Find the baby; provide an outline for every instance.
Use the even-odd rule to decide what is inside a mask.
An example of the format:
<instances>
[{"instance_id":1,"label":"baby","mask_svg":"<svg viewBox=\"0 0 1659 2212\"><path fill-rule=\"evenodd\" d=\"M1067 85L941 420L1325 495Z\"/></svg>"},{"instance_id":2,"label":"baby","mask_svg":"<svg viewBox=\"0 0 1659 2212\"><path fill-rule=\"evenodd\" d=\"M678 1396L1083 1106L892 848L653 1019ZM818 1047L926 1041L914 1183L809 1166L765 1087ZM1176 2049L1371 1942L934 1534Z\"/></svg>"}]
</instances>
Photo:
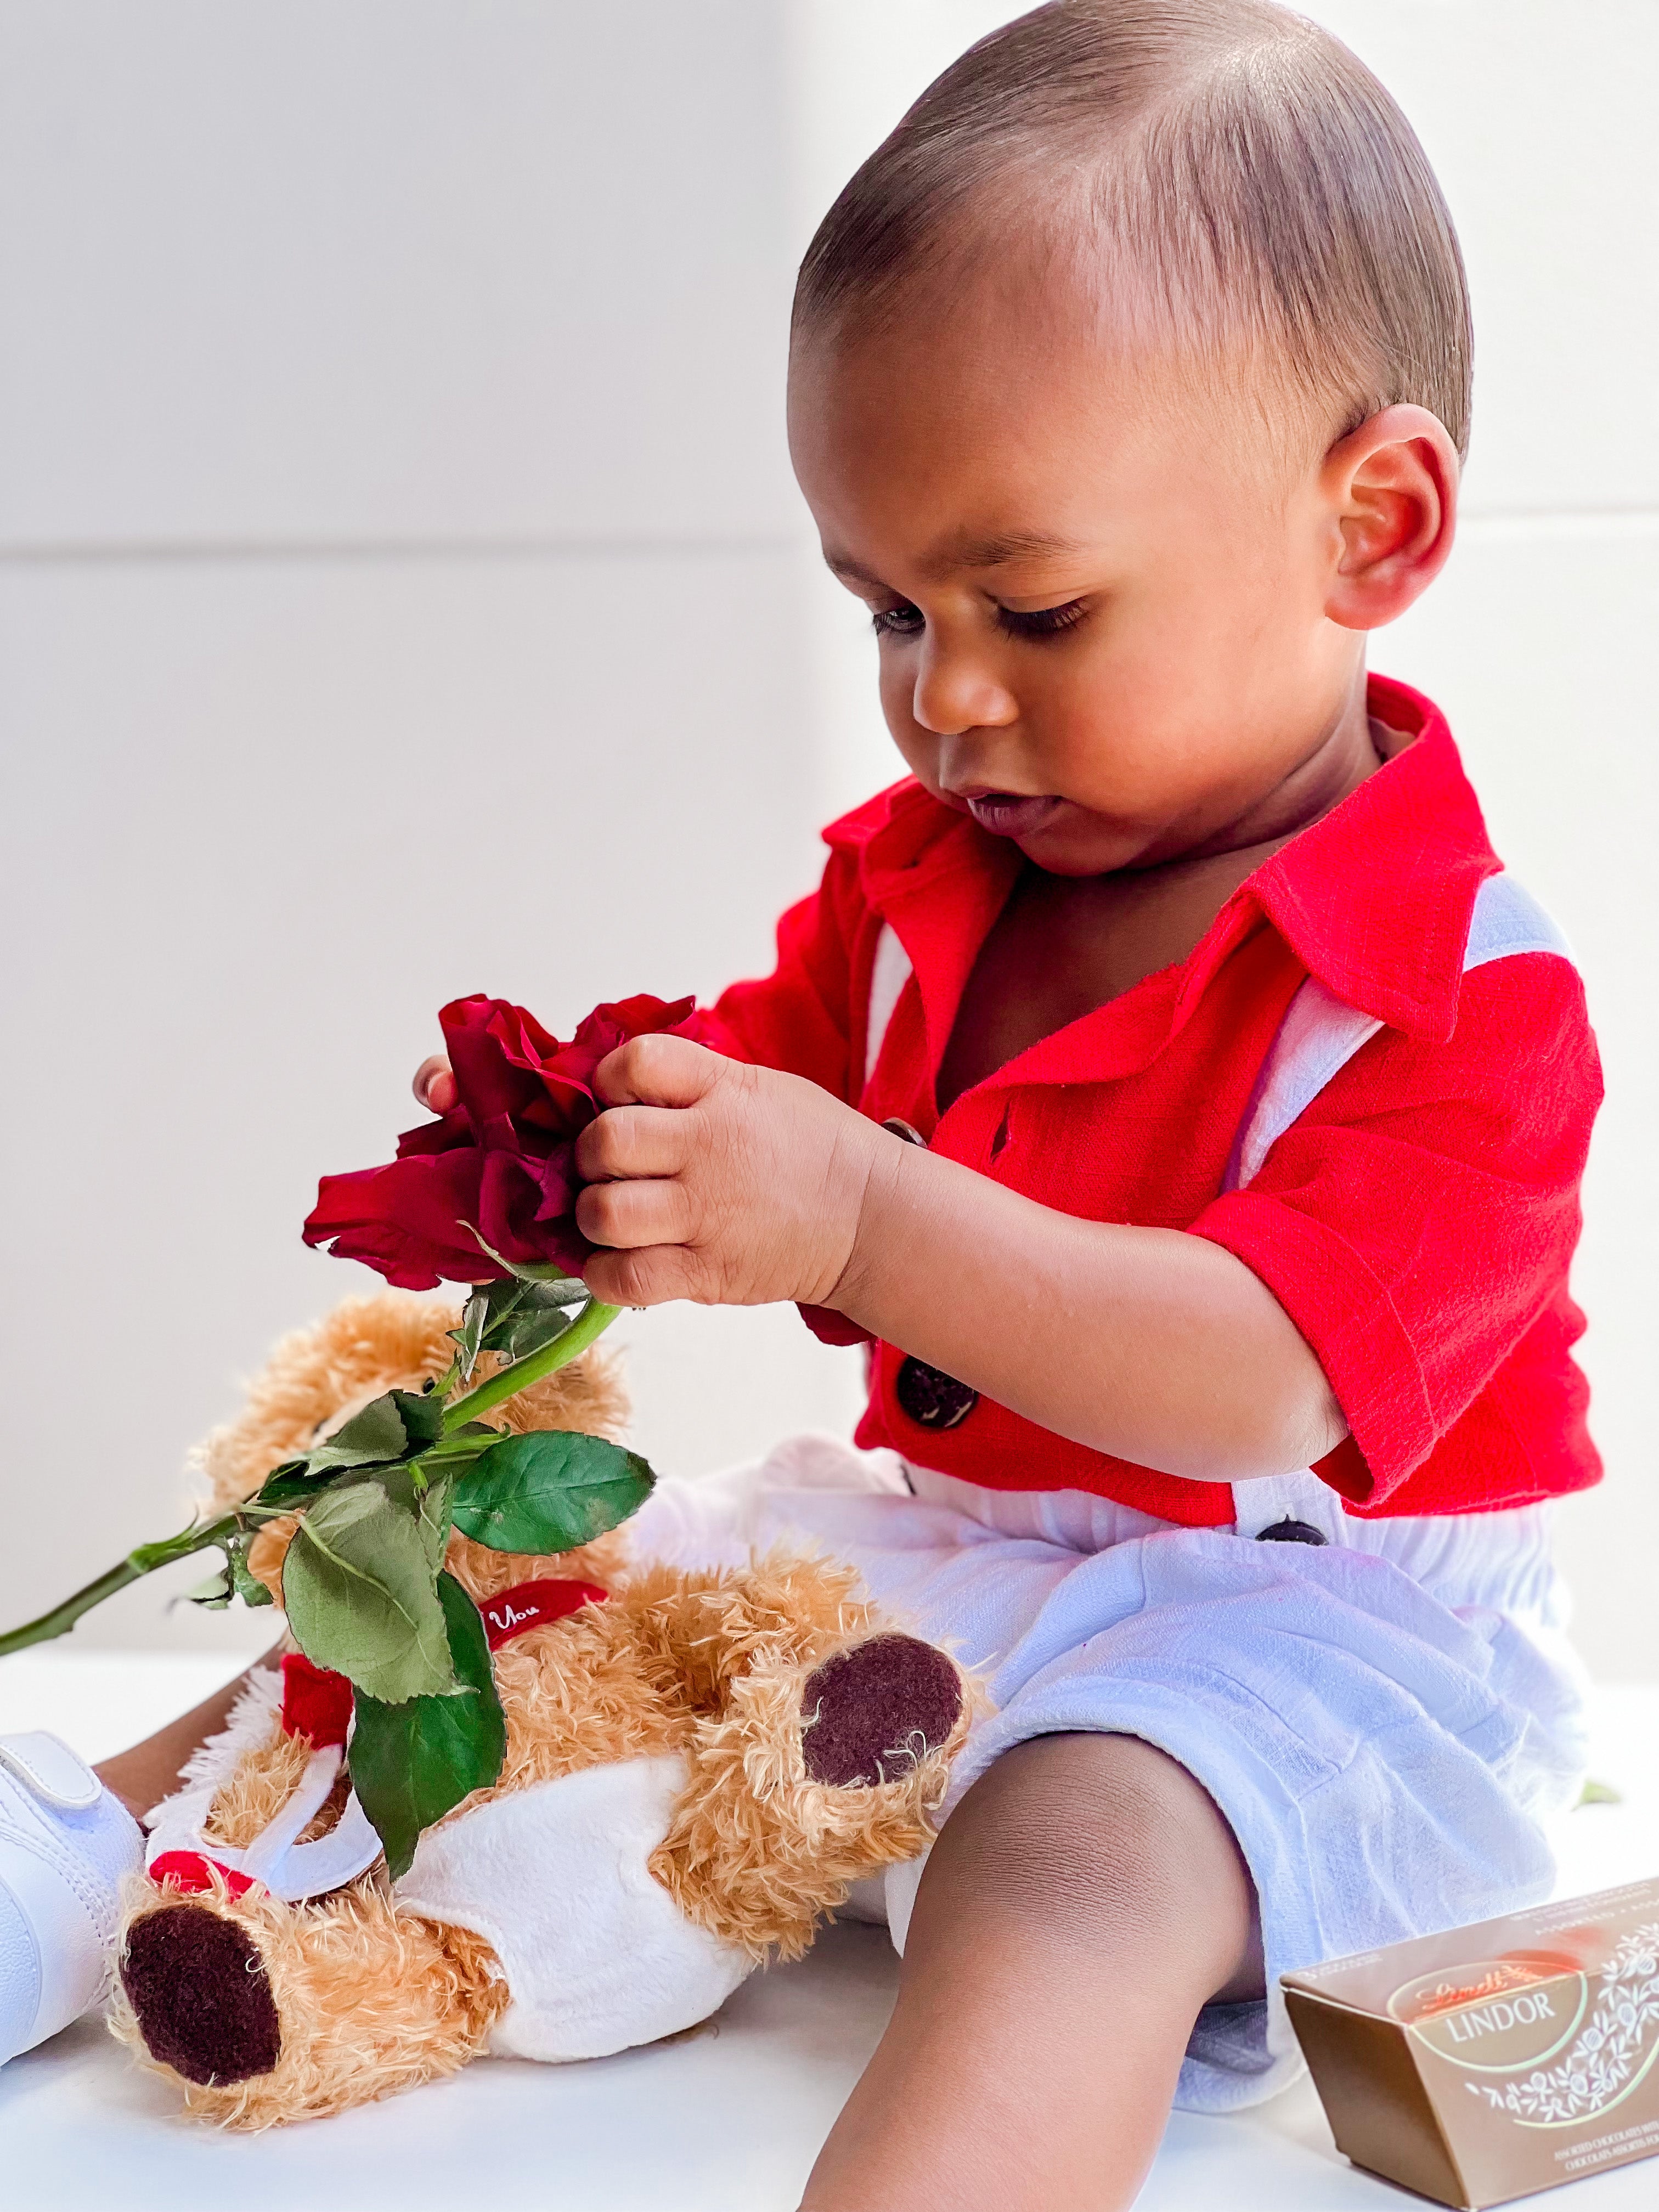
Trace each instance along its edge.
<instances>
[{"instance_id":1,"label":"baby","mask_svg":"<svg viewBox=\"0 0 1659 2212\"><path fill-rule=\"evenodd\" d=\"M796 1443L738 1477L660 1492L635 1526L640 1548L690 1564L793 1540L853 1559L874 1596L984 1672L994 1711L969 1741L931 1856L889 1880L884 1905L904 1962L893 2021L813 2170L806 2212L1122 2207L1135 2196L1172 2103L1218 2112L1271 2094L1297 2063L1275 1988L1281 1970L1535 1900L1552 1879L1540 1820L1574 1789L1580 1735L1544 1502L1595 1480L1567 1279L1599 1072L1579 981L1549 921L1500 868L1443 717L1422 696L1365 672L1364 635L1410 607L1449 556L1468 422L1470 333L1457 241L1424 154L1389 97L1334 39L1263 0L1058 0L986 39L940 77L842 192L802 266L791 360L791 448L832 570L872 610L885 716L909 775L832 828L823 886L783 919L775 974L730 989L688 1039L643 1037L611 1056L580 1156L591 1289L616 1304L799 1302L821 1336L871 1346L862 1451ZM159 1796L216 1707L103 1771L135 1808ZM428 1061L416 1088L440 1111L453 1097L447 1068Z\"/></svg>"}]
</instances>

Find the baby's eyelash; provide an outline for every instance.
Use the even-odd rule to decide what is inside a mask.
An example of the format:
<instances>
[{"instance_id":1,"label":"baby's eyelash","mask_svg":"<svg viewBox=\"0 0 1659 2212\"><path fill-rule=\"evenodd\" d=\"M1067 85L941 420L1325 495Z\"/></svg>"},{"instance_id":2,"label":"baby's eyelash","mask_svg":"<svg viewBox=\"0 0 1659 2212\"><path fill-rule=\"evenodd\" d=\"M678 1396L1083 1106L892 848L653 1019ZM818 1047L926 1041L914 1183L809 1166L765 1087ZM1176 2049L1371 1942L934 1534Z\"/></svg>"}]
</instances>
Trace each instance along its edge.
<instances>
[{"instance_id":1,"label":"baby's eyelash","mask_svg":"<svg viewBox=\"0 0 1659 2212\"><path fill-rule=\"evenodd\" d=\"M1022 612L999 606L994 619L1006 634L1023 639L1044 639L1061 634L1080 623L1087 611L1085 602L1079 599L1047 608ZM902 602L892 607L872 610L872 621L878 635L906 637L916 635L925 626L925 617L913 604Z\"/></svg>"},{"instance_id":2,"label":"baby's eyelash","mask_svg":"<svg viewBox=\"0 0 1659 2212\"><path fill-rule=\"evenodd\" d=\"M1047 608L1019 612L1000 606L996 616L998 625L1012 636L1036 639L1052 637L1069 629L1083 619L1087 609L1081 599Z\"/></svg>"},{"instance_id":3,"label":"baby's eyelash","mask_svg":"<svg viewBox=\"0 0 1659 2212\"><path fill-rule=\"evenodd\" d=\"M893 607L872 610L872 625L878 635L909 636L918 634L926 623L921 611L909 603L900 603Z\"/></svg>"}]
</instances>

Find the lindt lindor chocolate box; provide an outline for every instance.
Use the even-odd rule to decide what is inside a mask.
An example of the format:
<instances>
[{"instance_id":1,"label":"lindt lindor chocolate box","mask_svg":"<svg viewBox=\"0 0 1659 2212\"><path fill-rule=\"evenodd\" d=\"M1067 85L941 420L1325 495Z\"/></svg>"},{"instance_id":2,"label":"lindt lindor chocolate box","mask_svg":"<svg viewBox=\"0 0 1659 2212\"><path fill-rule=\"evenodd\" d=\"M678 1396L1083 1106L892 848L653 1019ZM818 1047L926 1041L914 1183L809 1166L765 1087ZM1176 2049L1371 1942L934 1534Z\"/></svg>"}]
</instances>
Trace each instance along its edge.
<instances>
[{"instance_id":1,"label":"lindt lindor chocolate box","mask_svg":"<svg viewBox=\"0 0 1659 2212\"><path fill-rule=\"evenodd\" d=\"M1281 1978L1289 2012L1340 2149L1354 2162L1451 2207L1486 2208L1659 2153L1659 1879L1571 1899L1333 1962Z\"/></svg>"}]
</instances>

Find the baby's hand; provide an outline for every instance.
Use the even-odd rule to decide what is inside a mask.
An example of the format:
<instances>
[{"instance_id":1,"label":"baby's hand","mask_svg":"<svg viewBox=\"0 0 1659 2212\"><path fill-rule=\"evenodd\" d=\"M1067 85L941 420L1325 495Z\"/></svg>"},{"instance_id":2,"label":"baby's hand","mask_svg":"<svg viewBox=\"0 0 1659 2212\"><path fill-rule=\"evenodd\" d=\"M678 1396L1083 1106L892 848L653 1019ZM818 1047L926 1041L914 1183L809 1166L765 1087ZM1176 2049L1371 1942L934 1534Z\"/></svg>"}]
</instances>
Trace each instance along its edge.
<instances>
[{"instance_id":1,"label":"baby's hand","mask_svg":"<svg viewBox=\"0 0 1659 2212\"><path fill-rule=\"evenodd\" d=\"M412 1088L417 1102L439 1116L448 1113L457 1103L457 1089L451 1065L443 1055L432 1055L423 1061L415 1074Z\"/></svg>"},{"instance_id":2,"label":"baby's hand","mask_svg":"<svg viewBox=\"0 0 1659 2212\"><path fill-rule=\"evenodd\" d=\"M681 1297L707 1304L830 1303L854 1255L866 1188L891 1139L809 1080L728 1060L685 1038L657 1034L635 1038L600 1063L593 1089L608 1107L580 1135L575 1164L588 1184L577 1199L576 1222L585 1236L600 1247L583 1272L589 1288L606 1303L641 1307Z\"/></svg>"}]
</instances>

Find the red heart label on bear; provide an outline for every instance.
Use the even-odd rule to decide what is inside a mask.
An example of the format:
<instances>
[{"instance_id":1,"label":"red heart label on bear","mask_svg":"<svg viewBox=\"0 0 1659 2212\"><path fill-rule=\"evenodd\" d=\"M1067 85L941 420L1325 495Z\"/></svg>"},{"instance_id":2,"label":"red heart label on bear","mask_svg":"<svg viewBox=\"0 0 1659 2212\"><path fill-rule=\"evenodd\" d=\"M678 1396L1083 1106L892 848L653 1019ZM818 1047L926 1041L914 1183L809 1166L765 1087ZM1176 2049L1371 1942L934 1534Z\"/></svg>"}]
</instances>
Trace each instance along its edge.
<instances>
[{"instance_id":1,"label":"red heart label on bear","mask_svg":"<svg viewBox=\"0 0 1659 2212\"><path fill-rule=\"evenodd\" d=\"M492 1652L520 1635L572 1613L586 1604L604 1602L608 1594L604 1589L575 1580L542 1579L519 1584L483 1602L480 1607L485 1623L488 1644Z\"/></svg>"}]
</instances>

